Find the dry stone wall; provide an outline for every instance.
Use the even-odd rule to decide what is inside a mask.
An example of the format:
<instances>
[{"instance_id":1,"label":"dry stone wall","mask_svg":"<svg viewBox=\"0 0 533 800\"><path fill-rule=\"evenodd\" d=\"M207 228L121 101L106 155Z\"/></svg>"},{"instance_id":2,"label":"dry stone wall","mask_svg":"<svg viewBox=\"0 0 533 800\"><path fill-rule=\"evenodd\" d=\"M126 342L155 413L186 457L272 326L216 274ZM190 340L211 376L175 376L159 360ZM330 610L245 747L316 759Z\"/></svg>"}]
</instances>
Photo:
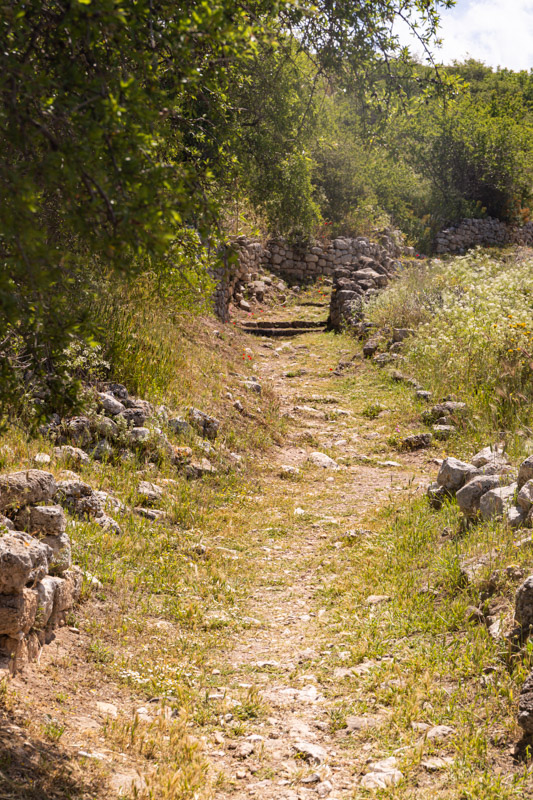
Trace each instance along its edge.
<instances>
[{"instance_id":1,"label":"dry stone wall","mask_svg":"<svg viewBox=\"0 0 533 800\"><path fill-rule=\"evenodd\" d=\"M284 278L289 285L298 285L322 278L332 280L336 269L356 269L360 258L381 265L388 272L401 254L414 254L411 248L403 248L400 231L387 230L378 235L378 241L371 241L365 237L350 238L340 237L328 242L312 241L308 243L292 244L282 239L272 239L264 246L258 241L243 237L234 240L231 245L236 254L236 259L226 258L227 266L217 274L218 283L215 295L215 310L220 319L226 322L229 318L229 307L231 303L240 304L246 292L256 296L255 285L264 282L264 271ZM277 287L282 291L284 285Z\"/></svg>"},{"instance_id":2,"label":"dry stone wall","mask_svg":"<svg viewBox=\"0 0 533 800\"><path fill-rule=\"evenodd\" d=\"M0 476L0 535L0 571L0 667L12 673L17 672L28 662L36 659L42 646L52 638L54 628L65 623L66 616L80 596L84 574L71 564L71 545L66 529L66 518L61 506L53 503L59 491L52 473L31 469L27 471Z\"/></svg>"},{"instance_id":3,"label":"dry stone wall","mask_svg":"<svg viewBox=\"0 0 533 800\"><path fill-rule=\"evenodd\" d=\"M437 254L452 253L460 253L476 246L489 246L515 244L533 246L533 222L529 222L521 227L511 226L499 220L491 218L484 219L464 219L456 225L441 231L436 237L435 246Z\"/></svg>"}]
</instances>

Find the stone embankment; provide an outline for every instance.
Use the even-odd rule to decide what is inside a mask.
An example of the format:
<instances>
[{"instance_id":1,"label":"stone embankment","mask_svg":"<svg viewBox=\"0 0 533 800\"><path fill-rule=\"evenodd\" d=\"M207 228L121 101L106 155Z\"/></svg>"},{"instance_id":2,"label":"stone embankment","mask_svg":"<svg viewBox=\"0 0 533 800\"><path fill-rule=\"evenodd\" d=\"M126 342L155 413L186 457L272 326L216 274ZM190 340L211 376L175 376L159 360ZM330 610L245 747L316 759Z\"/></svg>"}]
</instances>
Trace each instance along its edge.
<instances>
[{"instance_id":1,"label":"stone embankment","mask_svg":"<svg viewBox=\"0 0 533 800\"><path fill-rule=\"evenodd\" d=\"M66 532L66 518L61 505L54 503L61 489L50 472L31 469L27 471L0 476L0 530L5 532L0 537L0 667L13 673L37 658L42 646L52 638L54 628L65 623L68 612L79 598L83 580L83 572L72 565L70 539Z\"/></svg>"},{"instance_id":2,"label":"stone embankment","mask_svg":"<svg viewBox=\"0 0 533 800\"><path fill-rule=\"evenodd\" d=\"M95 579L72 564L71 540L67 528L75 530L76 520L90 521L117 535L122 534L119 518L130 512L156 523L166 522L166 513L156 507L164 494L165 487L141 480L136 491L137 506L131 508L109 493L94 488L69 469L62 469L59 479L43 468L0 475L0 668L16 674L26 663L36 660L43 645L51 641L54 629L65 624L69 613L79 598L84 584L95 584ZM95 392L93 410L86 415L61 419L57 416L40 430L55 443L53 455L38 453L34 460L38 466L50 465L52 461L59 467L82 468L93 461L120 462L158 462L165 459L187 478L195 480L217 471L207 456L216 456L221 465L236 466L241 458L220 447L215 451L214 444L220 425L219 420L191 407L180 417L163 406L155 407L147 401L130 396L123 384L109 383L99 392ZM261 385L248 382L253 391L261 391ZM194 449L202 454L195 458Z\"/></svg>"},{"instance_id":3,"label":"stone embankment","mask_svg":"<svg viewBox=\"0 0 533 800\"><path fill-rule=\"evenodd\" d=\"M483 219L465 219L456 225L441 231L436 237L435 248L437 254L452 253L460 253L476 246L492 246L514 244L529 246L533 246L533 222L528 222L521 227L512 226L493 218Z\"/></svg>"}]
</instances>

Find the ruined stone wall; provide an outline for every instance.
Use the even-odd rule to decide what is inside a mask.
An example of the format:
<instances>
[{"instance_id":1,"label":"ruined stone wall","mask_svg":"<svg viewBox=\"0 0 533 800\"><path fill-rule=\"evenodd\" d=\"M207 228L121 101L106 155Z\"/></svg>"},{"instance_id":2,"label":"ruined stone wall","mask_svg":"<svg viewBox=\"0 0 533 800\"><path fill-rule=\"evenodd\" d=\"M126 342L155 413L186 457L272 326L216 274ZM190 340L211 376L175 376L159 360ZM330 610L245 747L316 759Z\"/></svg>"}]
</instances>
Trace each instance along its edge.
<instances>
[{"instance_id":1,"label":"ruined stone wall","mask_svg":"<svg viewBox=\"0 0 533 800\"><path fill-rule=\"evenodd\" d=\"M436 236L435 249L438 254L451 253L460 253L476 246L489 246L515 244L533 246L533 222L528 222L523 227L512 226L493 218L485 219L465 219L456 225L442 231Z\"/></svg>"},{"instance_id":2,"label":"ruined stone wall","mask_svg":"<svg viewBox=\"0 0 533 800\"><path fill-rule=\"evenodd\" d=\"M378 235L378 241L371 241L365 237L350 238L340 237L328 242L313 241L303 244L291 244L282 239L272 239L265 246L259 241L243 237L234 240L231 245L237 256L236 260L228 257L225 269L221 269L216 277L218 282L214 300L215 310L222 322L229 320L229 307L232 302L238 303L247 289L253 290L253 285L260 280L262 270L282 277L290 285L301 285L321 278L332 279L336 269L356 267L361 258L382 266L387 274L401 254L414 255L412 248L403 247L400 231L387 230Z\"/></svg>"}]
</instances>

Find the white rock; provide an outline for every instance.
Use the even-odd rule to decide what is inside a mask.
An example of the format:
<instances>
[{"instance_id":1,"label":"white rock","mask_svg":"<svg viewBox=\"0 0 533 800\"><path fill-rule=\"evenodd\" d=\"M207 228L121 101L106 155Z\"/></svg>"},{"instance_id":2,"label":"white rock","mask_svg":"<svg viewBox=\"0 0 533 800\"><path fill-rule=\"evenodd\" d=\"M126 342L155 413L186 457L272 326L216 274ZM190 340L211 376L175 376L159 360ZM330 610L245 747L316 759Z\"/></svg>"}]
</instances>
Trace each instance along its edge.
<instances>
[{"instance_id":1,"label":"white rock","mask_svg":"<svg viewBox=\"0 0 533 800\"><path fill-rule=\"evenodd\" d=\"M339 466L336 461L335 461L324 453L318 452L312 452L308 458L309 462L317 466L328 469L339 469Z\"/></svg>"}]
</instances>

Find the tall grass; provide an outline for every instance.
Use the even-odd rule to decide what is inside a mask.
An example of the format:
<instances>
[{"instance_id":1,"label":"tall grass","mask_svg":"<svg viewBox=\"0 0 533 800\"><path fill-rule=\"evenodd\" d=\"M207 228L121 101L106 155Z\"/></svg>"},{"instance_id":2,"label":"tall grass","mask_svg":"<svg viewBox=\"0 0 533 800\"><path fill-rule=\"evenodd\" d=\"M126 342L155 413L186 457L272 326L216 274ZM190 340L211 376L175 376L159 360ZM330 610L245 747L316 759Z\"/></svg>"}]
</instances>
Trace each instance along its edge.
<instances>
[{"instance_id":1,"label":"tall grass","mask_svg":"<svg viewBox=\"0 0 533 800\"><path fill-rule=\"evenodd\" d=\"M472 433L482 437L496 432L514 434L529 446L533 431L533 257L524 258L518 250L490 251L476 250L466 256L413 264L368 308L369 318L379 324L414 328L416 333L408 342L405 354L409 371L439 398L452 394L467 402L469 407L468 424Z\"/></svg>"}]
</instances>

